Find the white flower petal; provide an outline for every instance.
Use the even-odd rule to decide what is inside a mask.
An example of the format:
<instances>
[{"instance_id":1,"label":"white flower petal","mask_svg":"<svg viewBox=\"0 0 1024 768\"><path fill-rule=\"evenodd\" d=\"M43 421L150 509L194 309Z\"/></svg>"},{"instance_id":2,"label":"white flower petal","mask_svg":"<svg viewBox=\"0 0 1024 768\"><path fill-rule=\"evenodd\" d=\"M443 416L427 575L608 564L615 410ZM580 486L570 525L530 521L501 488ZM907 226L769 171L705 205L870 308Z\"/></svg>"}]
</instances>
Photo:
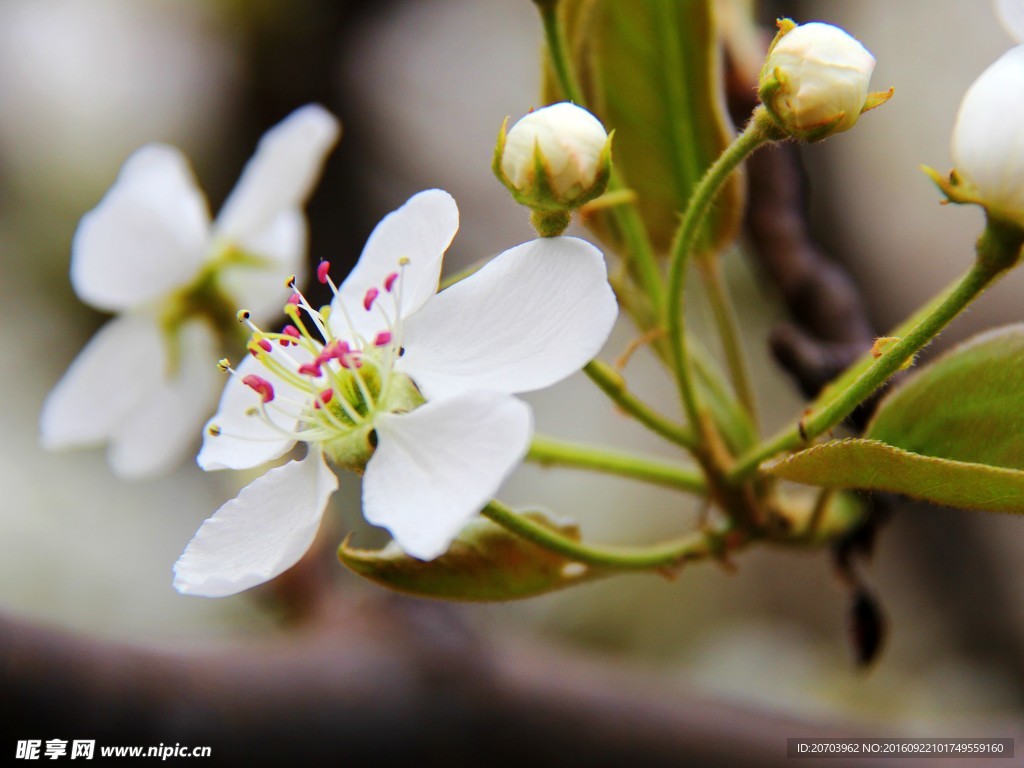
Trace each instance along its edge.
<instances>
[{"instance_id":1,"label":"white flower petal","mask_svg":"<svg viewBox=\"0 0 1024 768\"><path fill-rule=\"evenodd\" d=\"M114 184L97 207L83 217L74 238L72 247L71 278L76 293L85 301L100 309L119 310L140 305L189 283L205 259L209 233L209 216L205 200L197 187L187 160L177 149L155 143L142 148L129 157Z\"/></svg>"},{"instance_id":2,"label":"white flower petal","mask_svg":"<svg viewBox=\"0 0 1024 768\"><path fill-rule=\"evenodd\" d=\"M81 352L46 400L41 415L41 435L44 448L55 449L98 443L108 438L131 412L152 390L160 385L164 369L163 338L156 323L150 316L130 314L113 319L102 328Z\"/></svg>"},{"instance_id":3,"label":"white flower petal","mask_svg":"<svg viewBox=\"0 0 1024 768\"><path fill-rule=\"evenodd\" d=\"M248 162L236 186L226 201L215 223L216 236L235 242L245 242L260 231L282 211L300 207L304 204L320 174L326 156L339 138L338 121L320 105L310 104L297 110L263 136L252 159Z\"/></svg>"},{"instance_id":4,"label":"white flower petal","mask_svg":"<svg viewBox=\"0 0 1024 768\"><path fill-rule=\"evenodd\" d=\"M403 341L405 352L395 367L408 373L428 399L470 390L490 390L509 393L530 391L548 386L575 372L596 355L609 335L617 314L617 304L607 280L606 266L600 250L578 238L560 237L534 240L504 252L473 275L442 292L405 322Z\"/></svg>"},{"instance_id":5,"label":"white flower petal","mask_svg":"<svg viewBox=\"0 0 1024 768\"><path fill-rule=\"evenodd\" d=\"M1011 49L985 70L966 92L960 107L952 136L952 154L956 171L968 182L976 186L979 196L989 210L1024 225L1024 45Z\"/></svg>"},{"instance_id":6,"label":"white flower petal","mask_svg":"<svg viewBox=\"0 0 1024 768\"><path fill-rule=\"evenodd\" d=\"M204 421L215 407L221 375L215 365L219 350L217 339L212 329L204 321L193 321L181 328L173 350L165 349L165 354L169 354L163 380L147 392L145 396L112 433L108 456L112 468L119 476L136 479L155 476L174 468L187 455L194 452L193 446L198 443Z\"/></svg>"},{"instance_id":7,"label":"white flower petal","mask_svg":"<svg viewBox=\"0 0 1024 768\"><path fill-rule=\"evenodd\" d=\"M197 457L197 464L206 471L225 469L248 469L278 458L295 446L296 438L287 434L295 432L299 419L300 404L305 402L307 395L268 369L254 357L246 356L225 386L217 412L209 421L203 433L203 445ZM242 382L248 375L256 375L268 381L274 388L275 399L265 405L266 413L277 427L268 424L259 410L261 395ZM312 356L301 347L281 348L275 344L271 353L286 365L289 357L299 364L312 360ZM215 425L219 434L210 434Z\"/></svg>"},{"instance_id":8,"label":"white flower petal","mask_svg":"<svg viewBox=\"0 0 1024 768\"><path fill-rule=\"evenodd\" d=\"M368 290L375 287L382 295L377 301L394 317L394 298L384 294L383 283L389 274L401 271L402 277L393 289L401 294L401 317L407 317L421 307L437 290L444 254L459 228L458 210L454 200L448 193L436 189L422 192L412 197L400 208L386 216L373 231L355 267L340 287L339 294L332 303L331 330L339 338L350 338L351 334L344 313L337 308L340 301L354 324L355 332L370 340L386 326L376 305L366 312L363 302ZM408 259L408 264L400 270L399 259Z\"/></svg>"},{"instance_id":9,"label":"white flower petal","mask_svg":"<svg viewBox=\"0 0 1024 768\"><path fill-rule=\"evenodd\" d=\"M404 552L426 561L443 554L464 525L478 513L525 456L532 433L532 413L527 405L513 397L496 393L474 393L429 403L408 413L379 415L375 422L379 443L367 466L363 484L363 507L365 519L388 529Z\"/></svg>"},{"instance_id":10,"label":"white flower petal","mask_svg":"<svg viewBox=\"0 0 1024 768\"><path fill-rule=\"evenodd\" d=\"M280 316L284 305L291 293L285 282L288 276L295 275L299 285L304 283L306 270L305 255L307 239L306 219L298 208L282 211L265 227L257 232L242 245L246 254L260 260L258 264L247 263L225 268L219 275L220 284L238 307L243 306L251 312L255 322L262 324Z\"/></svg>"},{"instance_id":11,"label":"white flower petal","mask_svg":"<svg viewBox=\"0 0 1024 768\"><path fill-rule=\"evenodd\" d=\"M205 521L174 566L174 587L183 594L218 597L234 594L270 580L294 565L310 547L317 533L328 499L338 486L337 478L326 465L320 451L311 451L304 459L273 469L244 488L236 498L223 505L212 517Z\"/></svg>"},{"instance_id":12,"label":"white flower petal","mask_svg":"<svg viewBox=\"0 0 1024 768\"><path fill-rule=\"evenodd\" d=\"M996 0L996 8L997 14L1009 34L1019 43L1024 42L1024 0Z\"/></svg>"}]
</instances>

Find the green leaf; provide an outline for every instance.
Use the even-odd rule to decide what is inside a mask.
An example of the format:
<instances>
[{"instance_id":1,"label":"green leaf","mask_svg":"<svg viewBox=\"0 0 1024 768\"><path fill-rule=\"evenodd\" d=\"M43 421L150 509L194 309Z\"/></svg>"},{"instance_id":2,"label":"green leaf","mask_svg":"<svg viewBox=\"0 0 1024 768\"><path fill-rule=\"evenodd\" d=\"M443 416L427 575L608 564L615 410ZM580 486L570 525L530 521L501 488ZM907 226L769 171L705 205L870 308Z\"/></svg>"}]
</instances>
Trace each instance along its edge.
<instances>
[{"instance_id":1,"label":"green leaf","mask_svg":"<svg viewBox=\"0 0 1024 768\"><path fill-rule=\"evenodd\" d=\"M882 402L864 436L922 455L1015 469L1024 469L1024 325L1017 324L993 330L975 337L951 350L901 385Z\"/></svg>"},{"instance_id":2,"label":"green leaf","mask_svg":"<svg viewBox=\"0 0 1024 768\"><path fill-rule=\"evenodd\" d=\"M348 539L339 547L339 559L351 570L387 588L417 596L470 601L500 601L527 598L578 584L604 576L604 572L574 562L518 537L485 518L477 518L465 527L446 554L432 561L422 561L404 554L393 542L380 551L363 550L350 547ZM577 525L556 523L540 512L526 512L522 515L578 542L580 537Z\"/></svg>"},{"instance_id":3,"label":"green leaf","mask_svg":"<svg viewBox=\"0 0 1024 768\"><path fill-rule=\"evenodd\" d=\"M560 7L574 63L590 110L600 117L606 128L615 130L613 156L616 168L626 184L638 194L640 213L656 249L666 253L695 184L733 138L734 132L726 114L722 69L711 0L563 0ZM736 175L725 186L710 214L701 251L718 252L733 240L743 212L743 190ZM621 245L606 214L595 214L589 222L602 238ZM564 98L549 75L545 95L550 102Z\"/></svg>"},{"instance_id":4,"label":"green leaf","mask_svg":"<svg viewBox=\"0 0 1024 768\"><path fill-rule=\"evenodd\" d=\"M767 467L766 471L779 478L817 486L894 492L948 506L976 510L1024 513L1024 472L986 465L925 456L900 449L876 440L848 439L820 444Z\"/></svg>"}]
</instances>

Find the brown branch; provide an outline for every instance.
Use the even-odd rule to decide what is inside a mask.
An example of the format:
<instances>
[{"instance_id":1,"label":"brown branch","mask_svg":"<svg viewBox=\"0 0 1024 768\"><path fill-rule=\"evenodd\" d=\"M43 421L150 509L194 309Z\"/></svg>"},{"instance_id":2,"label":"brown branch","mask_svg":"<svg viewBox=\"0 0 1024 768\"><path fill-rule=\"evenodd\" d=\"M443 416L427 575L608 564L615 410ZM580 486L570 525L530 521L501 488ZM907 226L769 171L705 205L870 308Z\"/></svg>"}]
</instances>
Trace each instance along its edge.
<instances>
[{"instance_id":1,"label":"brown branch","mask_svg":"<svg viewBox=\"0 0 1024 768\"><path fill-rule=\"evenodd\" d=\"M156 649L99 641L0 617L0 687L7 705L5 749L14 749L14 739L94 738L98 745L210 745L216 764L500 765L783 766L786 736L861 736L869 731L852 723L814 723L755 708L706 700L680 689L576 654L560 653L520 640L483 640L466 627L459 609L441 604L391 598L375 601L331 603L314 627L296 635L208 650Z\"/></svg>"}]
</instances>

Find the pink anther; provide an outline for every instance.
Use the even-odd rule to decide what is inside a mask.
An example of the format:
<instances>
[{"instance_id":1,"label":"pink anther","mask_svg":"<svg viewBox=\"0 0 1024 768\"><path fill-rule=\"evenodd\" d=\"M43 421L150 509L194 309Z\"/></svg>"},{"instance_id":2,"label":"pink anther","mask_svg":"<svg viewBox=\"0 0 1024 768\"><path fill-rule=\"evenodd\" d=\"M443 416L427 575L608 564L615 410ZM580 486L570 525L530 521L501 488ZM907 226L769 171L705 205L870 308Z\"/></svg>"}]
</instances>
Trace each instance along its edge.
<instances>
[{"instance_id":1,"label":"pink anther","mask_svg":"<svg viewBox=\"0 0 1024 768\"><path fill-rule=\"evenodd\" d=\"M329 278L330 262L322 259L317 268L317 278L321 284L326 284Z\"/></svg>"},{"instance_id":2,"label":"pink anther","mask_svg":"<svg viewBox=\"0 0 1024 768\"><path fill-rule=\"evenodd\" d=\"M390 343L392 338L392 334L388 331L382 331L377 334L374 340L374 346L381 347L386 345Z\"/></svg>"},{"instance_id":3,"label":"pink anther","mask_svg":"<svg viewBox=\"0 0 1024 768\"><path fill-rule=\"evenodd\" d=\"M372 287L367 290L363 300L363 305L365 310L369 311L379 294L379 290L375 287Z\"/></svg>"},{"instance_id":4,"label":"pink anther","mask_svg":"<svg viewBox=\"0 0 1024 768\"><path fill-rule=\"evenodd\" d=\"M257 341L259 347L265 352L270 353L272 350L272 345L270 341L264 338Z\"/></svg>"},{"instance_id":5,"label":"pink anther","mask_svg":"<svg viewBox=\"0 0 1024 768\"><path fill-rule=\"evenodd\" d=\"M260 395L263 403L271 402L274 398L274 390L271 383L258 375L251 374L243 377L243 384L250 387Z\"/></svg>"},{"instance_id":6,"label":"pink anther","mask_svg":"<svg viewBox=\"0 0 1024 768\"><path fill-rule=\"evenodd\" d=\"M352 351L354 352L344 354L344 355L338 358L341 365L347 369L357 369L362 366L361 353L357 351Z\"/></svg>"},{"instance_id":7,"label":"pink anther","mask_svg":"<svg viewBox=\"0 0 1024 768\"><path fill-rule=\"evenodd\" d=\"M322 405L325 405L333 399L333 389L325 389L319 393L314 403L314 409L320 409Z\"/></svg>"},{"instance_id":8,"label":"pink anther","mask_svg":"<svg viewBox=\"0 0 1024 768\"><path fill-rule=\"evenodd\" d=\"M292 325L286 325L282 331L282 335L289 338L282 338L278 341L282 346L297 345L297 341L300 337L300 334L296 327Z\"/></svg>"},{"instance_id":9,"label":"pink anther","mask_svg":"<svg viewBox=\"0 0 1024 768\"><path fill-rule=\"evenodd\" d=\"M392 292L395 283L399 276L398 272L392 272L385 278L384 285L385 290L389 293Z\"/></svg>"},{"instance_id":10,"label":"pink anther","mask_svg":"<svg viewBox=\"0 0 1024 768\"><path fill-rule=\"evenodd\" d=\"M318 358L316 361L301 364L298 369L298 374L307 375L315 377L320 377L322 373L320 366L321 364Z\"/></svg>"},{"instance_id":11,"label":"pink anther","mask_svg":"<svg viewBox=\"0 0 1024 768\"><path fill-rule=\"evenodd\" d=\"M298 293L294 293L288 298L287 302L288 304L297 305L301 304L301 299Z\"/></svg>"}]
</instances>

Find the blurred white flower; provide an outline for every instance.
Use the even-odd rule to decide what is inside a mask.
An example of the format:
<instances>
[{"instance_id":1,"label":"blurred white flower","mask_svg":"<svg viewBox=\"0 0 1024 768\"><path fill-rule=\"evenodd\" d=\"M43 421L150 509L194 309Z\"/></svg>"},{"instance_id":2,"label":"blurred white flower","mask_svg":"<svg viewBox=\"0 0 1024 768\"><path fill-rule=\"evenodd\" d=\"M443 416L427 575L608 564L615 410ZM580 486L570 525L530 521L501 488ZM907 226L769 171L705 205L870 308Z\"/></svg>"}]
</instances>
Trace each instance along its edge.
<instances>
[{"instance_id":1,"label":"blurred white flower","mask_svg":"<svg viewBox=\"0 0 1024 768\"><path fill-rule=\"evenodd\" d=\"M253 324L252 355L233 371L216 416L210 421L198 461L204 469L247 469L281 457L299 441L308 444L305 458L271 470L245 488L204 523L175 566L175 588L186 594L223 597L264 582L294 565L311 544L337 480L324 461L363 472L363 513L368 521L388 528L403 551L425 560L442 554L467 521L476 515L525 455L532 433L531 409L511 394L547 387L577 370L601 349L618 314L601 252L582 240L564 237L535 240L506 251L471 276L435 296L444 253L458 228L458 210L448 193L432 189L415 196L377 225L351 275L336 289L323 262L317 276L336 290L328 315L313 310L297 291L289 312L293 322L280 333L264 333Z\"/></svg>"},{"instance_id":2,"label":"blurred white flower","mask_svg":"<svg viewBox=\"0 0 1024 768\"><path fill-rule=\"evenodd\" d=\"M845 131L853 127L862 112L876 104L869 104L868 86L876 61L862 44L840 28L825 23L815 22L797 26L788 20L780 20L780 31L765 61L760 77L759 94L762 102L785 132L803 141L816 141L834 133Z\"/></svg>"},{"instance_id":3,"label":"blurred white flower","mask_svg":"<svg viewBox=\"0 0 1024 768\"><path fill-rule=\"evenodd\" d=\"M154 143L136 151L126 162L114 184L97 207L83 217L72 244L71 281L79 297L98 309L118 313L87 345L46 400L40 420L43 446L54 449L109 441L109 464L122 477L148 477L172 468L185 456L216 399L215 360L233 332L231 307L246 302L261 316L277 311L284 297L280 274L300 271L306 244L306 225L301 209L339 132L336 120L320 106L311 105L298 110L264 136L216 221L211 224L207 204L182 153L171 147Z\"/></svg>"},{"instance_id":4,"label":"blurred white flower","mask_svg":"<svg viewBox=\"0 0 1024 768\"><path fill-rule=\"evenodd\" d=\"M546 210L575 207L604 192L610 167L610 139L599 120L586 110L568 102L561 102L533 111L516 122L504 137L500 137L494 171L521 203Z\"/></svg>"},{"instance_id":5,"label":"blurred white flower","mask_svg":"<svg viewBox=\"0 0 1024 768\"><path fill-rule=\"evenodd\" d=\"M962 100L953 131L951 151L959 184L957 189L966 199L982 204L990 214L1024 226L1024 145L1021 138L1024 133L1024 46L1017 46L1009 51L986 69L970 87Z\"/></svg>"},{"instance_id":6,"label":"blurred white flower","mask_svg":"<svg viewBox=\"0 0 1024 768\"><path fill-rule=\"evenodd\" d=\"M108 182L109 168L150 138L189 137L192 151L202 151L210 137L221 138L226 116L231 114L242 63L230 29L214 4L201 0L178 0L172 3L116 0L6 0L0 3L0 101L4 106L4 120L0 122L0 154L4 159L5 187L15 184L40 192L73 210L94 197Z\"/></svg>"}]
</instances>

